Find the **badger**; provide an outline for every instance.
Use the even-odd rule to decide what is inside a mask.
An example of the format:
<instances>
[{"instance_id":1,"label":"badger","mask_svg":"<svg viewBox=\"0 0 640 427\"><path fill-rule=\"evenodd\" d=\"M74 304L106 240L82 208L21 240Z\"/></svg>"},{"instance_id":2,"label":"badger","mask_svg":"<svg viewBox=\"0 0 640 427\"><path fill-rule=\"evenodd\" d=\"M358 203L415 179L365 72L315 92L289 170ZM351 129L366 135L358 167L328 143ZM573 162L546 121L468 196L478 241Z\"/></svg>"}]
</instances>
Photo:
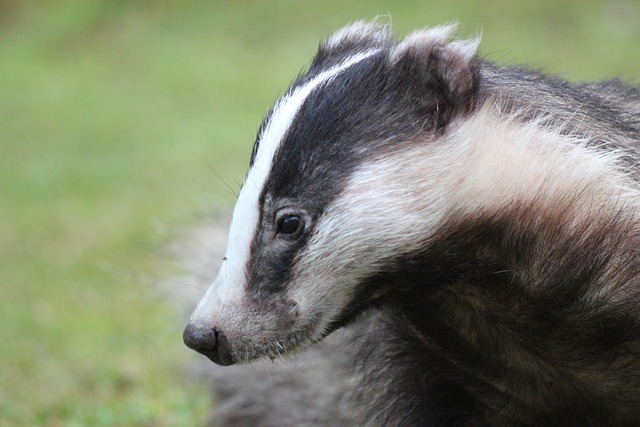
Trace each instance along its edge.
<instances>
[{"instance_id":1,"label":"badger","mask_svg":"<svg viewBox=\"0 0 640 427\"><path fill-rule=\"evenodd\" d=\"M261 359L278 359L314 346L315 358L303 360L300 377L317 368L320 381L301 381L300 397L320 396L327 415L308 419L306 424L401 425L439 426L640 425L640 90L615 80L591 84L574 84L533 71L499 66L478 57L478 39L454 41L455 24L419 30L398 41L386 25L358 21L336 32L320 47L307 71L298 77L264 119L255 141L248 171L233 212L225 255L216 279L196 307L182 336L185 344L220 365L246 364Z\"/></svg>"}]
</instances>

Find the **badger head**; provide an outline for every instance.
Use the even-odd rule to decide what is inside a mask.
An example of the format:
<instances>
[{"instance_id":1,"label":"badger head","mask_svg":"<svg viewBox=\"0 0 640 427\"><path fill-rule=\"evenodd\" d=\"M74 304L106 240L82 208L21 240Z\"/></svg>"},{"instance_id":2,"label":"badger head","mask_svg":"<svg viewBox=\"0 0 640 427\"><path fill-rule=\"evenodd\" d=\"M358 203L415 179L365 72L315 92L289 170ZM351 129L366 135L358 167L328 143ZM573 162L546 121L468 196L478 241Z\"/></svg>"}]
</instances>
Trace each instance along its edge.
<instances>
[{"instance_id":1,"label":"badger head","mask_svg":"<svg viewBox=\"0 0 640 427\"><path fill-rule=\"evenodd\" d=\"M477 42L450 41L453 25L416 32L396 44L386 28L360 22L340 30L320 48L307 73L298 78L264 120L255 143L248 172L233 212L227 249L219 274L194 312L183 336L186 344L222 366L266 356L273 357L308 346L332 332L381 299L391 290L377 278L392 266L395 260L421 248L450 204L435 184L432 191L424 191L428 180L446 179L439 176L437 152L428 163L414 153L444 144L452 122L472 111L477 100L479 61L476 56Z\"/></svg>"}]
</instances>

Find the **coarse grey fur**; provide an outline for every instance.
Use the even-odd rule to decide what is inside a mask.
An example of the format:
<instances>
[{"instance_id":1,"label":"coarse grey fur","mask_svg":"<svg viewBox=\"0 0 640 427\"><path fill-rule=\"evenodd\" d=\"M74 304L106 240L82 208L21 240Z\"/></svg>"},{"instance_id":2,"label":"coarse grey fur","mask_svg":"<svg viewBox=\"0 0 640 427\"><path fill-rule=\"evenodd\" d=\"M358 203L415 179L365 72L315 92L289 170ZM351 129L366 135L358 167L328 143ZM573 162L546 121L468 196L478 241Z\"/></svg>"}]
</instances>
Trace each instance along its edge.
<instances>
[{"instance_id":1,"label":"coarse grey fur","mask_svg":"<svg viewBox=\"0 0 640 427\"><path fill-rule=\"evenodd\" d=\"M481 70L483 84L483 90L488 97L499 95L499 102L506 113L514 113L525 121L543 117L549 126L568 134L589 136L591 143L603 146L607 150L620 150L627 153L626 159L636 178L640 178L640 170L637 166L640 158L640 144L636 144L640 127L640 98L639 89L628 85L618 80L612 80L577 85L549 76L523 69L500 67L485 61Z\"/></svg>"},{"instance_id":2,"label":"coarse grey fur","mask_svg":"<svg viewBox=\"0 0 640 427\"><path fill-rule=\"evenodd\" d=\"M253 236L236 224L236 234L252 241L235 252L220 281L197 308L184 334L185 343L223 366L299 350L350 324L344 336L330 336L292 365L255 368L256 383L248 387L226 377L220 389L219 411L212 419L222 425L390 425L640 425L640 200L640 91L616 81L576 85L527 70L500 67L476 57L473 43L448 42L448 28L414 34L398 44L387 33L361 23L340 32L319 50L308 72L293 83L281 109L266 118L252 156L252 171L264 166L263 134L272 135L271 123L289 123L281 135L264 186L255 195L259 215L246 209L252 205L244 199L241 212L256 219ZM292 216L307 226L283 231L281 219ZM282 120L288 102L295 104L290 123ZM263 153L257 167L253 159Z\"/></svg>"}]
</instances>

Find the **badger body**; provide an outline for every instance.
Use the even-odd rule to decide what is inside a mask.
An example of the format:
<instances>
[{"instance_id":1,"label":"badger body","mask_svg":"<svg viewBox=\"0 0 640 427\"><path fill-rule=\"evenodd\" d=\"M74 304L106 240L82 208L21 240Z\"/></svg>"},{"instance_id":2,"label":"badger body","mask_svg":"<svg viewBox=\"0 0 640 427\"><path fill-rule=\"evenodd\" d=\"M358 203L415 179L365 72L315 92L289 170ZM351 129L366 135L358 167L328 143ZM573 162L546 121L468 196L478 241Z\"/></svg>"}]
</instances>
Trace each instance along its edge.
<instances>
[{"instance_id":1,"label":"badger body","mask_svg":"<svg viewBox=\"0 0 640 427\"><path fill-rule=\"evenodd\" d=\"M640 91L616 81L577 86L530 71L499 67L477 57L477 41L451 41L451 25L416 32L397 43L386 28L360 22L340 30L320 48L307 72L299 77L263 121L255 143L248 173L233 213L226 255L218 276L194 312L183 336L186 344L222 366L299 352L346 325L351 329L335 353L317 352L336 362L320 364L338 384L314 383L314 387L340 391L324 400L328 418L310 420L308 424L345 423L377 425L639 425L640 421L640 188ZM337 422L329 409L342 405L347 416Z\"/></svg>"}]
</instances>

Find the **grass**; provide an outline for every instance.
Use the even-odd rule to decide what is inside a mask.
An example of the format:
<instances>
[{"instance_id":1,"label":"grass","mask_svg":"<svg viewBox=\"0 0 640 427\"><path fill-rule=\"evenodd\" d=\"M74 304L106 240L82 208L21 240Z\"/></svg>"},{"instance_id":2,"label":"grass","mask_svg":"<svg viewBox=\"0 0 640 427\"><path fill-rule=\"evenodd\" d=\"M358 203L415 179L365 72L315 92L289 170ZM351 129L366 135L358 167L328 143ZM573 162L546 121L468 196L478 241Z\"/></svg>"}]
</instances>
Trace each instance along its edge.
<instances>
[{"instance_id":1,"label":"grass","mask_svg":"<svg viewBox=\"0 0 640 427\"><path fill-rule=\"evenodd\" d=\"M458 20L464 36L483 32L482 54L501 63L533 63L578 80L619 76L637 80L640 73L640 8L633 2L558 1L526 2L455 2L329 1L318 4L290 0L274 2L244 1L49 1L0 1L0 230L0 425L59 426L201 426L211 403L207 385L188 374L193 355L180 343L184 317L157 285L170 273L160 249L172 232L201 212L229 210L232 204L218 176L235 187L243 177L255 132L266 109L310 58L320 39L350 20L391 14L395 30L402 35L416 27Z\"/></svg>"}]
</instances>

